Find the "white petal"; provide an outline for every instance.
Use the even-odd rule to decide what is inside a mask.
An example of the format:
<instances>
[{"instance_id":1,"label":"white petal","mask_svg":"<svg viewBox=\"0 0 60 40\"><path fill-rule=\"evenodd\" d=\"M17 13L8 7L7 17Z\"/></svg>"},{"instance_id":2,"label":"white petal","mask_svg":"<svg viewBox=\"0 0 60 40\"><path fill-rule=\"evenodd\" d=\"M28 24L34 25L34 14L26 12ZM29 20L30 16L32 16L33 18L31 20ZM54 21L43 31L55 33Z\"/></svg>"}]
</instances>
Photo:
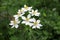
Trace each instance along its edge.
<instances>
[{"instance_id":1,"label":"white petal","mask_svg":"<svg viewBox=\"0 0 60 40\"><path fill-rule=\"evenodd\" d=\"M43 25L39 24L37 25L41 27Z\"/></svg>"},{"instance_id":2,"label":"white petal","mask_svg":"<svg viewBox=\"0 0 60 40\"><path fill-rule=\"evenodd\" d=\"M40 14L41 13L36 13L35 16L39 16Z\"/></svg>"},{"instance_id":3,"label":"white petal","mask_svg":"<svg viewBox=\"0 0 60 40\"><path fill-rule=\"evenodd\" d=\"M9 21L12 23L14 23L14 21Z\"/></svg>"},{"instance_id":4,"label":"white petal","mask_svg":"<svg viewBox=\"0 0 60 40\"><path fill-rule=\"evenodd\" d=\"M22 8L23 12L21 13L28 11L24 8Z\"/></svg>"},{"instance_id":5,"label":"white petal","mask_svg":"<svg viewBox=\"0 0 60 40\"><path fill-rule=\"evenodd\" d=\"M28 13L27 18L30 18L32 16L29 14Z\"/></svg>"},{"instance_id":6,"label":"white petal","mask_svg":"<svg viewBox=\"0 0 60 40\"><path fill-rule=\"evenodd\" d=\"M30 21L35 22L37 21L35 20L37 19L33 18L31 19L30 20Z\"/></svg>"},{"instance_id":7,"label":"white petal","mask_svg":"<svg viewBox=\"0 0 60 40\"><path fill-rule=\"evenodd\" d=\"M26 23L26 21L22 21L22 24Z\"/></svg>"},{"instance_id":8,"label":"white petal","mask_svg":"<svg viewBox=\"0 0 60 40\"><path fill-rule=\"evenodd\" d=\"M33 12L34 12L33 8L32 11Z\"/></svg>"},{"instance_id":9,"label":"white petal","mask_svg":"<svg viewBox=\"0 0 60 40\"><path fill-rule=\"evenodd\" d=\"M35 10L35 12L38 12L38 10Z\"/></svg>"},{"instance_id":10,"label":"white petal","mask_svg":"<svg viewBox=\"0 0 60 40\"><path fill-rule=\"evenodd\" d=\"M12 16L16 18L14 19L18 19L18 15L14 15Z\"/></svg>"},{"instance_id":11,"label":"white petal","mask_svg":"<svg viewBox=\"0 0 60 40\"><path fill-rule=\"evenodd\" d=\"M13 24L13 21L9 21L12 22Z\"/></svg>"},{"instance_id":12,"label":"white petal","mask_svg":"<svg viewBox=\"0 0 60 40\"><path fill-rule=\"evenodd\" d=\"M26 13L22 13L18 16L21 17Z\"/></svg>"},{"instance_id":13,"label":"white petal","mask_svg":"<svg viewBox=\"0 0 60 40\"><path fill-rule=\"evenodd\" d=\"M15 23L13 21L9 21L12 22L8 25L13 25Z\"/></svg>"},{"instance_id":14,"label":"white petal","mask_svg":"<svg viewBox=\"0 0 60 40\"><path fill-rule=\"evenodd\" d=\"M33 18L32 18L28 21L33 22L36 20Z\"/></svg>"},{"instance_id":15,"label":"white petal","mask_svg":"<svg viewBox=\"0 0 60 40\"><path fill-rule=\"evenodd\" d=\"M37 27L35 26L32 27L33 29Z\"/></svg>"},{"instance_id":16,"label":"white petal","mask_svg":"<svg viewBox=\"0 0 60 40\"><path fill-rule=\"evenodd\" d=\"M13 26L10 28L14 28L14 24Z\"/></svg>"},{"instance_id":17,"label":"white petal","mask_svg":"<svg viewBox=\"0 0 60 40\"><path fill-rule=\"evenodd\" d=\"M32 13L31 11L29 12L33 17L33 14L34 10L32 8Z\"/></svg>"},{"instance_id":18,"label":"white petal","mask_svg":"<svg viewBox=\"0 0 60 40\"><path fill-rule=\"evenodd\" d=\"M20 8L23 10L24 10L24 8Z\"/></svg>"},{"instance_id":19,"label":"white petal","mask_svg":"<svg viewBox=\"0 0 60 40\"><path fill-rule=\"evenodd\" d=\"M22 16L22 19L25 20L26 20L26 17Z\"/></svg>"},{"instance_id":20,"label":"white petal","mask_svg":"<svg viewBox=\"0 0 60 40\"><path fill-rule=\"evenodd\" d=\"M40 23L40 20L37 20L37 23Z\"/></svg>"},{"instance_id":21,"label":"white petal","mask_svg":"<svg viewBox=\"0 0 60 40\"><path fill-rule=\"evenodd\" d=\"M31 8L33 7L29 7L28 10L31 11Z\"/></svg>"},{"instance_id":22,"label":"white petal","mask_svg":"<svg viewBox=\"0 0 60 40\"><path fill-rule=\"evenodd\" d=\"M21 21L16 22L19 24L20 22Z\"/></svg>"},{"instance_id":23,"label":"white petal","mask_svg":"<svg viewBox=\"0 0 60 40\"><path fill-rule=\"evenodd\" d=\"M29 22L26 21L25 25L29 25Z\"/></svg>"},{"instance_id":24,"label":"white petal","mask_svg":"<svg viewBox=\"0 0 60 40\"><path fill-rule=\"evenodd\" d=\"M37 26L38 29L40 29L40 26Z\"/></svg>"},{"instance_id":25,"label":"white petal","mask_svg":"<svg viewBox=\"0 0 60 40\"><path fill-rule=\"evenodd\" d=\"M20 19L15 19L16 22L20 21L18 20Z\"/></svg>"},{"instance_id":26,"label":"white petal","mask_svg":"<svg viewBox=\"0 0 60 40\"><path fill-rule=\"evenodd\" d=\"M15 28L18 28L18 25L16 23Z\"/></svg>"},{"instance_id":27,"label":"white petal","mask_svg":"<svg viewBox=\"0 0 60 40\"><path fill-rule=\"evenodd\" d=\"M13 23L8 24L11 25L13 25Z\"/></svg>"},{"instance_id":28,"label":"white petal","mask_svg":"<svg viewBox=\"0 0 60 40\"><path fill-rule=\"evenodd\" d=\"M24 9L25 12L29 10L25 9Z\"/></svg>"},{"instance_id":29,"label":"white petal","mask_svg":"<svg viewBox=\"0 0 60 40\"><path fill-rule=\"evenodd\" d=\"M18 17L18 15L13 15L13 17Z\"/></svg>"},{"instance_id":30,"label":"white petal","mask_svg":"<svg viewBox=\"0 0 60 40\"><path fill-rule=\"evenodd\" d=\"M20 12L20 9L17 11Z\"/></svg>"}]
</instances>

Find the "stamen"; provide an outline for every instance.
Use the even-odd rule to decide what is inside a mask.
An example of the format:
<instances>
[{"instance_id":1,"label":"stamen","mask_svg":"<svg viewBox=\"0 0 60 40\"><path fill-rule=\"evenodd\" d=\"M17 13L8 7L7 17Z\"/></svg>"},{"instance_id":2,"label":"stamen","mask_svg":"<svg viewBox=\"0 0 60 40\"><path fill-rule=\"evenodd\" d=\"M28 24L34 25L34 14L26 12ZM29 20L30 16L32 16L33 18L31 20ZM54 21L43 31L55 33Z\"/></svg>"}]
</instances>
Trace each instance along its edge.
<instances>
[{"instance_id":1,"label":"stamen","mask_svg":"<svg viewBox=\"0 0 60 40\"><path fill-rule=\"evenodd\" d=\"M29 21L29 18L26 18L26 21Z\"/></svg>"},{"instance_id":2,"label":"stamen","mask_svg":"<svg viewBox=\"0 0 60 40\"><path fill-rule=\"evenodd\" d=\"M34 25L37 25L37 22L34 22Z\"/></svg>"}]
</instances>

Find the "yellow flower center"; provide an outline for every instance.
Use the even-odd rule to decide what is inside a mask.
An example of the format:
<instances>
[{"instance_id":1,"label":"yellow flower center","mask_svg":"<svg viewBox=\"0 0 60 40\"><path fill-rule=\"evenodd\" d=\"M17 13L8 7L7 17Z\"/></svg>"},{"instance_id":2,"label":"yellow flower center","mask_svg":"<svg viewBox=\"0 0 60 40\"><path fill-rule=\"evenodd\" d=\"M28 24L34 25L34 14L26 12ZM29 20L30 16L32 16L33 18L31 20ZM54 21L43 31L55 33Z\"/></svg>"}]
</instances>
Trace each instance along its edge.
<instances>
[{"instance_id":1,"label":"yellow flower center","mask_svg":"<svg viewBox=\"0 0 60 40\"><path fill-rule=\"evenodd\" d=\"M16 14L19 16L22 14L20 13Z\"/></svg>"},{"instance_id":2,"label":"yellow flower center","mask_svg":"<svg viewBox=\"0 0 60 40\"><path fill-rule=\"evenodd\" d=\"M26 18L26 21L29 21L29 18Z\"/></svg>"},{"instance_id":3,"label":"yellow flower center","mask_svg":"<svg viewBox=\"0 0 60 40\"><path fill-rule=\"evenodd\" d=\"M17 24L17 23L14 19L14 25Z\"/></svg>"},{"instance_id":4,"label":"yellow flower center","mask_svg":"<svg viewBox=\"0 0 60 40\"><path fill-rule=\"evenodd\" d=\"M36 12L33 12L33 14L36 14Z\"/></svg>"},{"instance_id":5,"label":"yellow flower center","mask_svg":"<svg viewBox=\"0 0 60 40\"><path fill-rule=\"evenodd\" d=\"M34 25L37 25L39 23L35 22L34 21Z\"/></svg>"}]
</instances>

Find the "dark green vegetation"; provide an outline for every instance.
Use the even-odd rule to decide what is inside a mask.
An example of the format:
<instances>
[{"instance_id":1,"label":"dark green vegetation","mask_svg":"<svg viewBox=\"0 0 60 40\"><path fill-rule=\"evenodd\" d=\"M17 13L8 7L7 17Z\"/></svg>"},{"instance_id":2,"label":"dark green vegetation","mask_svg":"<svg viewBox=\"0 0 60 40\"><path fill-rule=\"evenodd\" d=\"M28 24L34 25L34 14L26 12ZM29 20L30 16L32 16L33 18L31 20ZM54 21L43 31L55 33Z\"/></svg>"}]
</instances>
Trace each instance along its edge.
<instances>
[{"instance_id":1,"label":"dark green vegetation","mask_svg":"<svg viewBox=\"0 0 60 40\"><path fill-rule=\"evenodd\" d=\"M0 40L60 40L60 0L0 0ZM38 9L39 11L40 13L41 11L41 15L39 19L41 20L41 24L44 26L40 28L42 29L32 29L28 28L28 26L23 27L25 26L23 25L19 25L21 26L17 29L13 28L12 30L10 25L9 27L10 20L14 18L12 16L17 13L17 10L21 8L21 6L22 8L24 4L27 4L29 6L33 6L34 9ZM56 8L56 10L53 9Z\"/></svg>"}]
</instances>

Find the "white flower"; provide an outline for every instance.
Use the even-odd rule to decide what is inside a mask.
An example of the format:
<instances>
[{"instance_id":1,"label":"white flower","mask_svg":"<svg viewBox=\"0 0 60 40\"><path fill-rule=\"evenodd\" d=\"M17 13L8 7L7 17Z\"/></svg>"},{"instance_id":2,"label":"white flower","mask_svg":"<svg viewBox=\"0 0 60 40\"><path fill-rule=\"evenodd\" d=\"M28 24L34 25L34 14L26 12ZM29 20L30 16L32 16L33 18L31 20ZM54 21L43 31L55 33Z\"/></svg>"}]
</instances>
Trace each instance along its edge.
<instances>
[{"instance_id":1,"label":"white flower","mask_svg":"<svg viewBox=\"0 0 60 40\"><path fill-rule=\"evenodd\" d=\"M24 11L23 9L19 10L18 9L17 15L12 16L16 18L14 19L17 19L26 13Z\"/></svg>"},{"instance_id":2,"label":"white flower","mask_svg":"<svg viewBox=\"0 0 60 40\"><path fill-rule=\"evenodd\" d=\"M18 24L21 22L17 20L12 20L14 21L9 21L12 23L8 24L13 26L10 28L15 28L13 27L18 28Z\"/></svg>"},{"instance_id":3,"label":"white flower","mask_svg":"<svg viewBox=\"0 0 60 40\"><path fill-rule=\"evenodd\" d=\"M33 16L36 15L34 16L39 16L41 14L37 11L39 10L35 10L35 12L32 8L32 12L28 12Z\"/></svg>"},{"instance_id":4,"label":"white flower","mask_svg":"<svg viewBox=\"0 0 60 40\"><path fill-rule=\"evenodd\" d=\"M22 8L20 9L19 9L17 13L25 14L25 12Z\"/></svg>"},{"instance_id":5,"label":"white flower","mask_svg":"<svg viewBox=\"0 0 60 40\"><path fill-rule=\"evenodd\" d=\"M23 24L27 25L32 26L31 19L32 21L30 13L27 17L23 16L22 17L23 20L22 23Z\"/></svg>"},{"instance_id":6,"label":"white flower","mask_svg":"<svg viewBox=\"0 0 60 40\"><path fill-rule=\"evenodd\" d=\"M12 16L16 19L9 22L11 23L9 25L13 26L10 28L15 28L13 27L18 28L20 21L18 20L20 16L21 19L22 17L22 22L20 23L27 25L28 25L32 28L34 29L35 28L41 29L39 28L43 25L40 24L40 20L36 20L35 18L31 18L31 16L34 17L35 16L39 16L41 14L37 11L39 10L33 10L32 7L28 7L27 5L24 5L24 7L18 10L17 14ZM24 15L26 12L30 13L26 16Z\"/></svg>"},{"instance_id":7,"label":"white flower","mask_svg":"<svg viewBox=\"0 0 60 40\"><path fill-rule=\"evenodd\" d=\"M28 11L29 11L33 8L32 7L28 7L27 5L24 5L24 8L22 8L25 12Z\"/></svg>"},{"instance_id":8,"label":"white flower","mask_svg":"<svg viewBox=\"0 0 60 40\"><path fill-rule=\"evenodd\" d=\"M33 27L33 29L36 28L41 29L39 28L43 25L40 24L40 20L32 19L34 20L33 23L32 29Z\"/></svg>"}]
</instances>

